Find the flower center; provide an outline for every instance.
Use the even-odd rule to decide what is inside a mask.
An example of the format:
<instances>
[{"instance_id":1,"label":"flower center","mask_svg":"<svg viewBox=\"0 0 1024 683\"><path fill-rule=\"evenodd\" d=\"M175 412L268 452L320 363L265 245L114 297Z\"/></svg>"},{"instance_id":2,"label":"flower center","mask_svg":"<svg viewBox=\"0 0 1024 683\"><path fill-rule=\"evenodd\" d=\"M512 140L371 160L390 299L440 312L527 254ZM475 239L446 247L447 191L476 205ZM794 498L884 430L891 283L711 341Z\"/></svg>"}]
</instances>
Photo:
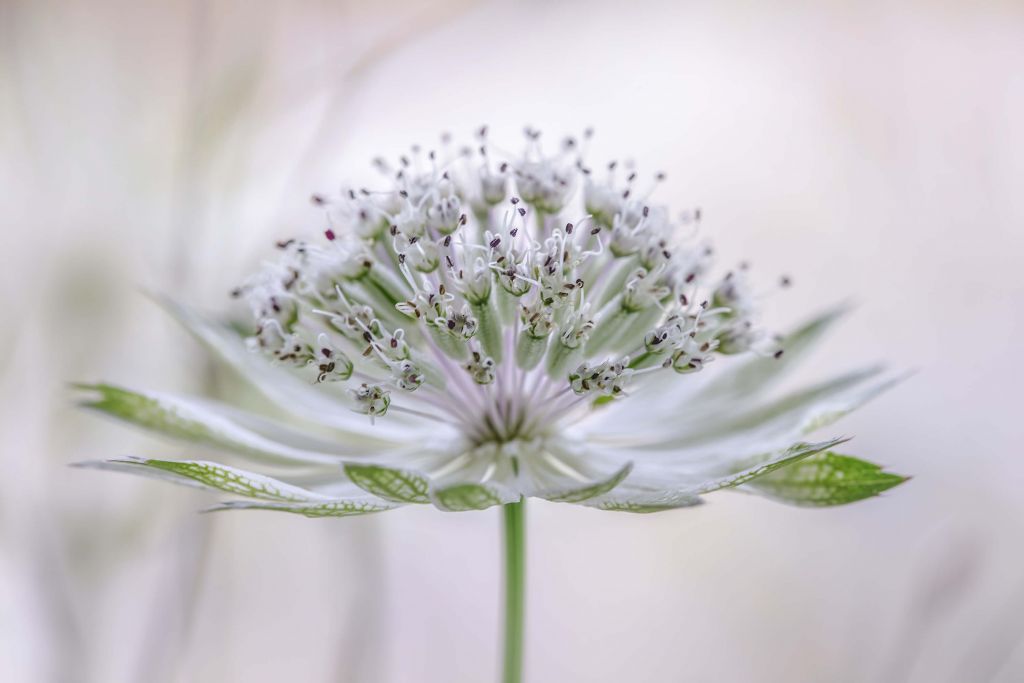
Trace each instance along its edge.
<instances>
[{"instance_id":1,"label":"flower center","mask_svg":"<svg viewBox=\"0 0 1024 683\"><path fill-rule=\"evenodd\" d=\"M382 160L377 166L391 178L391 190L348 190L337 198L314 197L330 223L320 244L291 240L278 243L282 256L236 291L249 302L258 324L249 343L278 361L310 373L313 383L345 383L352 408L374 420L394 411L451 425L477 445L534 438L569 424L588 407L622 398L654 375L700 372L718 354L766 350L743 267L708 285L711 251L698 236L699 211L673 221L666 208L647 203L649 191L637 191L635 171L621 177L614 162L602 182L585 166L576 141L567 141L555 156L541 153L538 132L530 130L524 157L495 164L490 158L484 131L478 153L430 152L424 160L418 148L395 169Z\"/></svg>"}]
</instances>

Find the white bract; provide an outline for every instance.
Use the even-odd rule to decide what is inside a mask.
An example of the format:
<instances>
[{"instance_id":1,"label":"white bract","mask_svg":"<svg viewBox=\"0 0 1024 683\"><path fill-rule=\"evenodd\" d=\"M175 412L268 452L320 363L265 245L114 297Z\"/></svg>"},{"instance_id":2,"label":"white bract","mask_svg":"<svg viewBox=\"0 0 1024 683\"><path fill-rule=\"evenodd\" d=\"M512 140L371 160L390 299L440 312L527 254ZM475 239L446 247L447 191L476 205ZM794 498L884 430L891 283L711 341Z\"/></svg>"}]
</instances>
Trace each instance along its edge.
<instances>
[{"instance_id":1,"label":"white bract","mask_svg":"<svg viewBox=\"0 0 1024 683\"><path fill-rule=\"evenodd\" d=\"M328 224L321 237L280 241L277 257L235 291L254 317L246 336L170 302L164 302L195 334L283 412L274 420L210 402L101 385L84 387L98 394L88 405L149 428L191 441L200 452L215 449L274 466L275 478L204 460L112 459L98 466L135 471L243 496L219 507L276 509L314 516L337 516L384 510L406 503L431 503L445 510L481 509L531 496L612 510L649 511L695 505L704 493L731 487L805 505L837 504L868 497L903 480L864 462L829 451L842 439L808 440L807 433L828 424L892 384L875 369L848 374L799 392L773 397L768 390L837 316L831 311L782 338L764 332L746 266L718 272L699 229L699 211L674 216L649 198L661 174L641 189L637 173L613 162L600 172L589 169L576 141L566 140L556 155L543 154L538 131L530 130L522 157L496 159L482 130L476 151L415 153L395 167L378 161L388 183L383 188L346 190L336 197L316 196Z\"/></svg>"}]
</instances>

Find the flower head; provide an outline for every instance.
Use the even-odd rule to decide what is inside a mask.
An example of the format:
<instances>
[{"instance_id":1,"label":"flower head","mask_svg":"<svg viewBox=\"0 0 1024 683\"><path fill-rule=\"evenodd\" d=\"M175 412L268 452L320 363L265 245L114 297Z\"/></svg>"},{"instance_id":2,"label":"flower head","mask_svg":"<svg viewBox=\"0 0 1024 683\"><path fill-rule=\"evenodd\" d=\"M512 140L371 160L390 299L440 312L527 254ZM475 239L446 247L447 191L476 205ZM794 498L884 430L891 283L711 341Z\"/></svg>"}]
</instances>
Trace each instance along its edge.
<instances>
[{"instance_id":1,"label":"flower head","mask_svg":"<svg viewBox=\"0 0 1024 683\"><path fill-rule=\"evenodd\" d=\"M675 214L650 198L663 173L645 183L638 172L613 161L601 173L590 168L577 140L567 138L552 155L545 152L539 131L527 129L526 149L519 157L496 159L483 129L475 150L414 152L396 165L378 160L385 183L313 199L325 212L323 235L279 241L276 257L235 291L253 317L244 338L169 301L171 311L287 414L290 422L253 415L219 404L94 384L91 406L197 444L284 466L279 479L204 460L167 461L125 457L101 463L103 467L144 472L245 497L220 507L255 507L326 516L372 512L407 503L432 503L445 510L479 509L532 496L614 510L650 511L697 504L705 492L734 487L803 504L834 504L869 496L903 480L871 469L873 478L856 477L856 467L875 467L830 451L843 439L806 440L808 431L825 426L891 384L874 370L852 373L800 392L773 398L767 390L837 316L833 311L780 338L763 328L750 272L745 265L721 272L699 228L700 211Z\"/></svg>"}]
</instances>

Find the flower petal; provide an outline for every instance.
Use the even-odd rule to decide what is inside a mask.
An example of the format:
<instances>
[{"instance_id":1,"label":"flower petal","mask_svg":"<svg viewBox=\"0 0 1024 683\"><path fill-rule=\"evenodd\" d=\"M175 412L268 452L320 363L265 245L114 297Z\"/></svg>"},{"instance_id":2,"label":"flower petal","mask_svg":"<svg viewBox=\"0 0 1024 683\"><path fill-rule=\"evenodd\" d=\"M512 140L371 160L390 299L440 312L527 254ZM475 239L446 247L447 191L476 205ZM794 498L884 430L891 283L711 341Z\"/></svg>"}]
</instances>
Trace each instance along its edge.
<instances>
[{"instance_id":1,"label":"flower petal","mask_svg":"<svg viewBox=\"0 0 1024 683\"><path fill-rule=\"evenodd\" d=\"M831 451L825 451L796 463L771 472L744 485L743 490L791 505L816 507L842 505L873 497L908 480L908 477L886 472L878 465Z\"/></svg>"},{"instance_id":2,"label":"flower petal","mask_svg":"<svg viewBox=\"0 0 1024 683\"><path fill-rule=\"evenodd\" d=\"M608 511L614 511L640 513L648 513L664 511L684 507L692 507L703 503L702 499L696 494L691 492L649 489L640 488L627 485L620 485L615 491L583 502L584 505Z\"/></svg>"},{"instance_id":3,"label":"flower petal","mask_svg":"<svg viewBox=\"0 0 1024 683\"><path fill-rule=\"evenodd\" d=\"M620 485L632 471L633 466L632 462L628 462L617 471L606 477L581 486L536 491L532 495L554 502L580 503L608 493Z\"/></svg>"},{"instance_id":4,"label":"flower petal","mask_svg":"<svg viewBox=\"0 0 1024 683\"><path fill-rule=\"evenodd\" d=\"M718 413L741 401L747 404L764 393L786 374L804 360L828 330L849 311L849 305L837 305L812 318L784 336L781 344L784 354L780 357L756 357L750 360L722 363L726 366L685 378L669 373L651 373L648 379L630 390L637 400L611 402L586 422L587 432L596 435L622 435L622 425L628 424L630 433L659 427L667 420L678 421L681 405L705 415Z\"/></svg>"},{"instance_id":5,"label":"flower petal","mask_svg":"<svg viewBox=\"0 0 1024 683\"><path fill-rule=\"evenodd\" d=\"M442 510L455 512L460 511L481 510L498 505L502 505L519 501L521 497L520 493L506 486L495 483L462 483L434 489L430 492L430 496L436 507Z\"/></svg>"},{"instance_id":6,"label":"flower petal","mask_svg":"<svg viewBox=\"0 0 1024 683\"><path fill-rule=\"evenodd\" d=\"M319 494L264 475L213 462L197 460L176 461L130 457L125 457L101 461L77 462L75 466L132 473L212 491L226 492L264 500L288 502L297 502L323 499Z\"/></svg>"},{"instance_id":7,"label":"flower petal","mask_svg":"<svg viewBox=\"0 0 1024 683\"><path fill-rule=\"evenodd\" d=\"M143 393L105 384L80 384L76 387L99 395L84 401L83 405L152 431L186 441L206 444L243 455L267 460L327 464L338 464L342 456L364 454L394 448L397 444L356 435L344 442L334 443L315 439L269 420L215 403L151 392ZM239 422L258 427L263 433L242 426ZM305 447L297 447L289 444L299 444ZM270 439L263 434L273 434ZM318 450L308 450L309 445Z\"/></svg>"},{"instance_id":8,"label":"flower petal","mask_svg":"<svg viewBox=\"0 0 1024 683\"><path fill-rule=\"evenodd\" d=\"M905 481L905 477L883 472L878 466L847 456L840 456L829 449L847 439L837 438L817 443L798 443L768 457L756 458L759 462L738 472L690 486L683 484L675 488L659 487L656 482L667 480L663 473L655 473L648 477L641 476L638 483L632 483L619 487L610 495L601 496L583 504L607 510L642 512L654 512L701 502L701 495L728 488L736 488L794 505L813 506L839 505L867 498Z\"/></svg>"},{"instance_id":9,"label":"flower petal","mask_svg":"<svg viewBox=\"0 0 1024 683\"><path fill-rule=\"evenodd\" d=\"M699 493L704 494L727 488L733 488L746 484L782 468L790 467L804 459L824 451L847 440L842 438L837 438L826 441L815 443L797 443L784 450L768 459L734 474L703 483L699 489Z\"/></svg>"},{"instance_id":10,"label":"flower petal","mask_svg":"<svg viewBox=\"0 0 1024 683\"><path fill-rule=\"evenodd\" d=\"M368 464L349 463L345 465L344 470L349 479L360 488L385 500L402 503L411 503L424 504L430 502L430 483L428 479L413 471Z\"/></svg>"},{"instance_id":11,"label":"flower petal","mask_svg":"<svg viewBox=\"0 0 1024 683\"><path fill-rule=\"evenodd\" d=\"M338 499L329 501L312 503L283 503L248 501L227 501L208 508L206 512L212 512L230 510L264 510L285 512L302 515L310 518L333 517L346 517L385 511L393 509L398 505L379 501Z\"/></svg>"},{"instance_id":12,"label":"flower petal","mask_svg":"<svg viewBox=\"0 0 1024 683\"><path fill-rule=\"evenodd\" d=\"M733 365L721 373L695 396L695 400L734 401L740 399L749 400L753 394L761 394L777 380L802 361L831 327L850 311L849 305L843 304L829 309L811 319L783 337L780 346L784 352L781 357L755 357L742 363Z\"/></svg>"},{"instance_id":13,"label":"flower petal","mask_svg":"<svg viewBox=\"0 0 1024 683\"><path fill-rule=\"evenodd\" d=\"M347 434L374 437L405 436L428 429L436 429L436 425L425 424L424 420L401 414L389 415L389 419L372 425L366 417L353 411L354 404L346 400L342 395L330 393L320 386L313 386L285 368L276 365L247 348L236 332L206 319L190 309L166 297L157 297L157 301L201 342L263 395L284 411L301 419L317 422L341 430Z\"/></svg>"},{"instance_id":14,"label":"flower petal","mask_svg":"<svg viewBox=\"0 0 1024 683\"><path fill-rule=\"evenodd\" d=\"M637 459L648 452L663 461L683 461L704 459L715 453L729 452L737 456L761 453L787 446L804 434L831 423L901 381L904 377L890 377L874 382L866 382L879 374L881 368L871 368L838 377L805 390L794 393L755 409L702 420L681 416L679 420L659 433L650 432L639 435L622 435L618 437L590 437L593 444L608 448L614 448L629 455L629 459Z\"/></svg>"},{"instance_id":15,"label":"flower petal","mask_svg":"<svg viewBox=\"0 0 1024 683\"><path fill-rule=\"evenodd\" d=\"M844 439L835 439L824 442L796 444L780 452L762 457L757 464L735 473L694 484L692 477L688 480L676 478L675 484L671 486L672 478L662 471L648 472L639 472L639 476L614 490L611 494L598 497L584 504L606 510L637 512L655 512L702 503L701 495L725 488L737 487L840 443Z\"/></svg>"}]
</instances>

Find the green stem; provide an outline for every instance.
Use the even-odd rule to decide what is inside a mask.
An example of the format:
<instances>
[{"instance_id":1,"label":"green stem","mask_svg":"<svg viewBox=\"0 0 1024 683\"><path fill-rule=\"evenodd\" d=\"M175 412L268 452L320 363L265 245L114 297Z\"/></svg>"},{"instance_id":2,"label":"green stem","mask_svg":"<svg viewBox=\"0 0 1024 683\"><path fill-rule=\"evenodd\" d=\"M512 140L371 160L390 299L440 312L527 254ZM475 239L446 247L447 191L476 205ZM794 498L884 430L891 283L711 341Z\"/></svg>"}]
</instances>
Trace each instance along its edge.
<instances>
[{"instance_id":1,"label":"green stem","mask_svg":"<svg viewBox=\"0 0 1024 683\"><path fill-rule=\"evenodd\" d=\"M518 502L503 505L505 549L505 615L503 683L521 683L522 676L524 615L525 561L525 497Z\"/></svg>"}]
</instances>

